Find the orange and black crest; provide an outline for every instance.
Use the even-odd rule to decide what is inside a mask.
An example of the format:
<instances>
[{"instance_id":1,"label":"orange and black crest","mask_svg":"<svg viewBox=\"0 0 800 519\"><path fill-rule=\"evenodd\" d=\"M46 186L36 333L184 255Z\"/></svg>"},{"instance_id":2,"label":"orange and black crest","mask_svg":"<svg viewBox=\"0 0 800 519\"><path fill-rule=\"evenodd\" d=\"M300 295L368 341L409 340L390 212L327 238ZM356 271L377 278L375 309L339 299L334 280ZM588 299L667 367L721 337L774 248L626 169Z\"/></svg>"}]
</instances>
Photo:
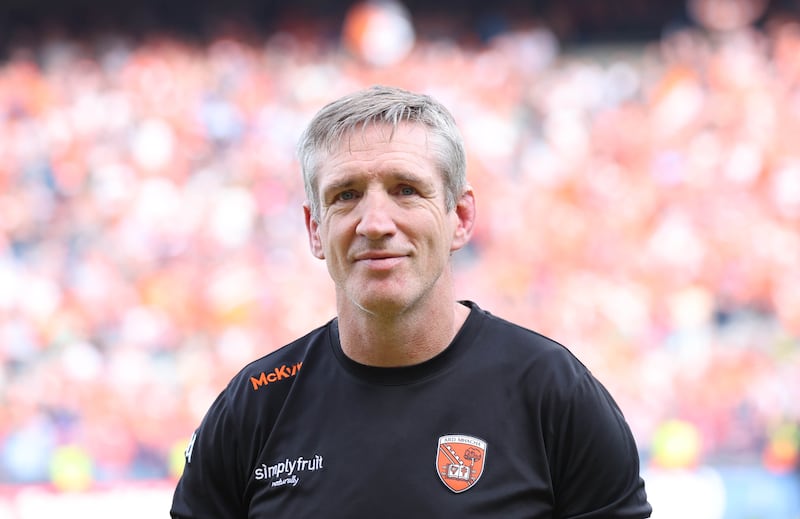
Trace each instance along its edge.
<instances>
[{"instance_id":1,"label":"orange and black crest","mask_svg":"<svg viewBox=\"0 0 800 519\"><path fill-rule=\"evenodd\" d=\"M436 461L437 471L442 482L453 492L460 493L472 487L482 475L485 465L487 442L472 436L457 434L443 436L439 438Z\"/></svg>"}]
</instances>

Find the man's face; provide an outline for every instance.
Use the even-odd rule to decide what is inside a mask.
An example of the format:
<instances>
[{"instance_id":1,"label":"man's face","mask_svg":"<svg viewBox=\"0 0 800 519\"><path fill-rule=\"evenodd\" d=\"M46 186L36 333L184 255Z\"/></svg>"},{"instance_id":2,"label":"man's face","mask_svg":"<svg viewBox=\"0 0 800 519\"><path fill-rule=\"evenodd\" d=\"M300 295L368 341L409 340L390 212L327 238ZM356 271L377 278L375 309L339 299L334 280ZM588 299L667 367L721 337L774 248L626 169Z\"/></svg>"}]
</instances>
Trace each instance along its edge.
<instances>
[{"instance_id":1,"label":"man's face","mask_svg":"<svg viewBox=\"0 0 800 519\"><path fill-rule=\"evenodd\" d=\"M462 196L455 209L446 211L444 182L434 163L425 128L403 123L389 140L391 128L385 125L370 125L363 131L356 131L335 151L322 160L317 179L320 199L320 221L313 220L306 205L306 221L312 253L325 261L336 288L338 305L351 304L362 310L375 315L397 315L432 297L446 297L452 302L450 275L446 274L450 254L468 242L474 217L474 203L471 191Z\"/></svg>"}]
</instances>

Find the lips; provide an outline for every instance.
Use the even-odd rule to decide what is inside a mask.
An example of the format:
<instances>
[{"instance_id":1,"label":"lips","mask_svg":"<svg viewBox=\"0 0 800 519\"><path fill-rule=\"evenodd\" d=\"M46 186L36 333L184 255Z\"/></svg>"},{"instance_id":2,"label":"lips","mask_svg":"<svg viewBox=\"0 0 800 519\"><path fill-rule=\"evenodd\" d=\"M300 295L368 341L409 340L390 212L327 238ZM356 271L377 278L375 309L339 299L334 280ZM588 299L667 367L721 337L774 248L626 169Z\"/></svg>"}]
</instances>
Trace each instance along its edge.
<instances>
[{"instance_id":1,"label":"lips","mask_svg":"<svg viewBox=\"0 0 800 519\"><path fill-rule=\"evenodd\" d=\"M396 253L392 253L385 251L368 251L370 252L361 253L354 256L355 262L365 265L375 269L385 269L392 268L403 260L407 256L404 254Z\"/></svg>"},{"instance_id":2,"label":"lips","mask_svg":"<svg viewBox=\"0 0 800 519\"><path fill-rule=\"evenodd\" d=\"M355 256L355 260L359 261L382 260L396 258L404 256L405 255L385 252L368 252L366 253L362 253Z\"/></svg>"}]
</instances>

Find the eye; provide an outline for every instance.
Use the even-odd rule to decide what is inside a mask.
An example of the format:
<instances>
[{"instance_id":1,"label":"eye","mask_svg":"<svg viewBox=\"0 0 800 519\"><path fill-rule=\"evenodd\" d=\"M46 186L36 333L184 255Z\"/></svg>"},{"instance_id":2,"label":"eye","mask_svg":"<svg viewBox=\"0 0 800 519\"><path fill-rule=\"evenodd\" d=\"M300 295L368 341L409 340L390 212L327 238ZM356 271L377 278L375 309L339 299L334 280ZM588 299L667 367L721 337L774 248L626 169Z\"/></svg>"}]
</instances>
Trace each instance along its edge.
<instances>
[{"instance_id":1,"label":"eye","mask_svg":"<svg viewBox=\"0 0 800 519\"><path fill-rule=\"evenodd\" d=\"M404 185L406 186L401 186L399 190L399 193L404 196L409 196L413 195L417 193L416 189L410 186Z\"/></svg>"},{"instance_id":2,"label":"eye","mask_svg":"<svg viewBox=\"0 0 800 519\"><path fill-rule=\"evenodd\" d=\"M350 190L346 191L344 191L340 193L336 196L336 200L341 201L350 201L355 199L356 195L354 191Z\"/></svg>"}]
</instances>

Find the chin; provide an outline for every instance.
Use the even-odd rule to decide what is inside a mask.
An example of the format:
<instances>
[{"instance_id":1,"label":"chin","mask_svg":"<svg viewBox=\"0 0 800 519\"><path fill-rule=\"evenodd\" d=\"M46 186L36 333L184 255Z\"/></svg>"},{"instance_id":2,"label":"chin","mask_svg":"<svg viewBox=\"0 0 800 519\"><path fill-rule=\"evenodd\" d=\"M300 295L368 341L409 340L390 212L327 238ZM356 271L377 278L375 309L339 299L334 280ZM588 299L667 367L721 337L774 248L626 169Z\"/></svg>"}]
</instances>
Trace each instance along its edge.
<instances>
[{"instance_id":1,"label":"chin","mask_svg":"<svg viewBox=\"0 0 800 519\"><path fill-rule=\"evenodd\" d=\"M397 315L403 312L411 306L411 301L406 297L384 295L372 297L363 297L353 300L356 306L364 312L374 315Z\"/></svg>"}]
</instances>

